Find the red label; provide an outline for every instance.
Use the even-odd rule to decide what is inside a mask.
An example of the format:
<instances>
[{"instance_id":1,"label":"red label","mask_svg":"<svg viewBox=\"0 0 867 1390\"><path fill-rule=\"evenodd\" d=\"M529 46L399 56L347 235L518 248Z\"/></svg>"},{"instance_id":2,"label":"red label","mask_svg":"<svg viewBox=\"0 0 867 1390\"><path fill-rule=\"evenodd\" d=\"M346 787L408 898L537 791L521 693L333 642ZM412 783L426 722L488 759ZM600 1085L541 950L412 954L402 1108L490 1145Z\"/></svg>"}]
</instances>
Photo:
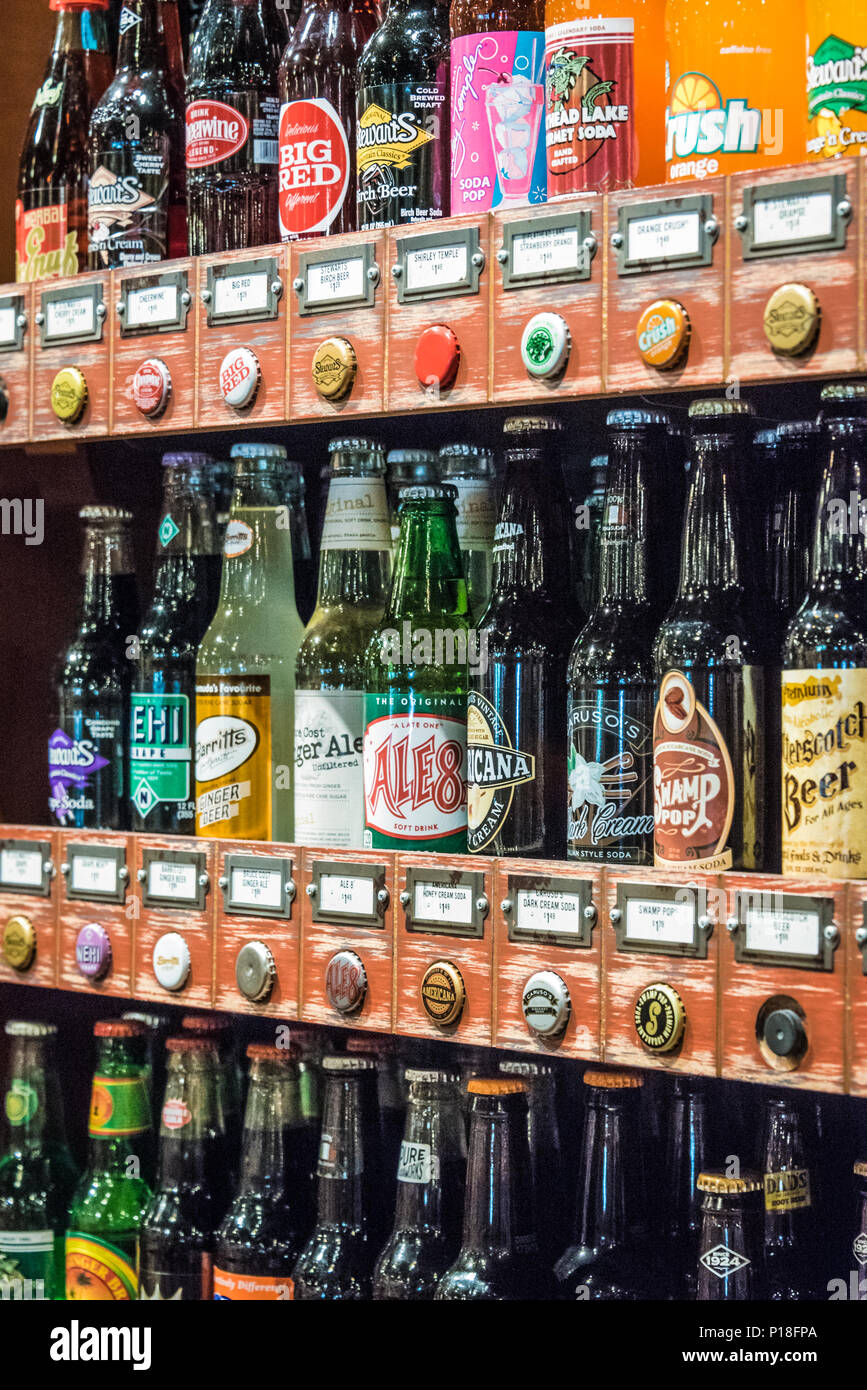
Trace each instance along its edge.
<instances>
[{"instance_id":1,"label":"red label","mask_svg":"<svg viewBox=\"0 0 867 1390\"><path fill-rule=\"evenodd\" d=\"M169 1129L180 1129L190 1123L192 1116L190 1109L184 1101L177 1099L165 1101L162 1110L161 1120L163 1126Z\"/></svg>"},{"instance_id":2,"label":"red label","mask_svg":"<svg viewBox=\"0 0 867 1390\"><path fill-rule=\"evenodd\" d=\"M133 377L132 390L134 403L144 415L157 414L165 404L168 388L168 384L165 369L149 358L141 364Z\"/></svg>"},{"instance_id":3,"label":"red label","mask_svg":"<svg viewBox=\"0 0 867 1390\"><path fill-rule=\"evenodd\" d=\"M338 114L332 104L322 97L291 102L281 107L279 129L279 213L282 238L288 240L328 229L342 208L348 187L350 164L348 140Z\"/></svg>"},{"instance_id":4,"label":"red label","mask_svg":"<svg viewBox=\"0 0 867 1390\"><path fill-rule=\"evenodd\" d=\"M568 192L605 191L631 187L635 180L637 153L634 120L633 50L634 20L578 16L569 21L546 28L546 137L549 199Z\"/></svg>"},{"instance_id":5,"label":"red label","mask_svg":"<svg viewBox=\"0 0 867 1390\"><path fill-rule=\"evenodd\" d=\"M247 141L249 128L245 117L233 107L221 102L208 100L199 100L186 107L186 168L200 168L227 160L241 150Z\"/></svg>"},{"instance_id":6,"label":"red label","mask_svg":"<svg viewBox=\"0 0 867 1390\"><path fill-rule=\"evenodd\" d=\"M214 1266L213 1275L213 1298L218 1301L275 1301L292 1300L294 1295L294 1282L289 1276L246 1275L226 1272Z\"/></svg>"},{"instance_id":7,"label":"red label","mask_svg":"<svg viewBox=\"0 0 867 1390\"><path fill-rule=\"evenodd\" d=\"M654 815L655 861L657 865L683 864L708 870L732 868L732 854L727 842L733 815L735 793L731 761L722 733L703 705L696 699L693 687L685 675L675 670L667 672L662 682L654 720Z\"/></svg>"},{"instance_id":8,"label":"red label","mask_svg":"<svg viewBox=\"0 0 867 1390\"><path fill-rule=\"evenodd\" d=\"M24 211L22 201L16 202L16 278L18 282L30 282L44 279L76 275L79 269L77 231L68 231L68 208L65 203Z\"/></svg>"}]
</instances>

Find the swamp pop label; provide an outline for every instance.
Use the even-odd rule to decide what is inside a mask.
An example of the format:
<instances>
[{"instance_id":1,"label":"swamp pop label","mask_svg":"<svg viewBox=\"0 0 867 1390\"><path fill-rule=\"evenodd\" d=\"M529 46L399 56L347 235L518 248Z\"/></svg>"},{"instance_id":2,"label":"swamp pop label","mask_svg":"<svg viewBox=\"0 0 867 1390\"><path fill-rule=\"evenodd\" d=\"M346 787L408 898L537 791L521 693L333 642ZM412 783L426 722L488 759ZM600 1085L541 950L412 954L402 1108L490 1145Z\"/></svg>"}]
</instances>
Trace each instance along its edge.
<instances>
[{"instance_id":1,"label":"swamp pop label","mask_svg":"<svg viewBox=\"0 0 867 1390\"><path fill-rule=\"evenodd\" d=\"M732 853L727 844L734 811L735 789L731 759L722 732L696 696L694 688L682 671L670 670L662 680L653 726L654 840L655 863L661 867L686 864L693 868L712 870L732 868Z\"/></svg>"}]
</instances>

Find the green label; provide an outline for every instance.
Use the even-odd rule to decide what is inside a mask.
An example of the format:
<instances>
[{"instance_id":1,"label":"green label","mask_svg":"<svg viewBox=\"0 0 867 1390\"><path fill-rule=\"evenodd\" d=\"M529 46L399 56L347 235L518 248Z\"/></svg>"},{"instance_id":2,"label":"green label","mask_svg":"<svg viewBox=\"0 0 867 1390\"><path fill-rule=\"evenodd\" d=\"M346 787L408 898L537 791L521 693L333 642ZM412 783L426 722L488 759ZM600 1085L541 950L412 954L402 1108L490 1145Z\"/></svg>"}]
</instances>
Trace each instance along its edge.
<instances>
[{"instance_id":1,"label":"green label","mask_svg":"<svg viewBox=\"0 0 867 1390\"><path fill-rule=\"evenodd\" d=\"M834 35L829 35L807 59L808 118L813 119L821 109L839 116L847 112L867 110L867 59L864 48L846 41Z\"/></svg>"},{"instance_id":2,"label":"green label","mask_svg":"<svg viewBox=\"0 0 867 1390\"><path fill-rule=\"evenodd\" d=\"M145 1079L140 1075L129 1077L108 1077L96 1074L93 1081L89 1122L89 1132L91 1136L112 1138L142 1133L151 1128L150 1104Z\"/></svg>"},{"instance_id":3,"label":"green label","mask_svg":"<svg viewBox=\"0 0 867 1390\"><path fill-rule=\"evenodd\" d=\"M158 535L160 542L163 547L167 546L175 536L179 534L179 529L169 514L167 514L162 521L158 531Z\"/></svg>"},{"instance_id":4,"label":"green label","mask_svg":"<svg viewBox=\"0 0 867 1390\"><path fill-rule=\"evenodd\" d=\"M130 796L140 815L144 818L160 802L183 802L190 799L192 752L190 734L189 696L173 694L134 694L131 699Z\"/></svg>"},{"instance_id":5,"label":"green label","mask_svg":"<svg viewBox=\"0 0 867 1390\"><path fill-rule=\"evenodd\" d=\"M428 694L411 689L384 693L367 693L365 699L364 779L365 793L364 847L467 853L466 741L467 723L467 694Z\"/></svg>"},{"instance_id":6,"label":"green label","mask_svg":"<svg viewBox=\"0 0 867 1390\"><path fill-rule=\"evenodd\" d=\"M62 1243L51 1230L25 1231L0 1231L0 1301L7 1299L31 1301L41 1301L61 1298L63 1291L57 1286L58 1250L62 1255Z\"/></svg>"},{"instance_id":7,"label":"green label","mask_svg":"<svg viewBox=\"0 0 867 1390\"><path fill-rule=\"evenodd\" d=\"M138 1281L136 1270L138 1255L138 1239L135 1232L111 1232L111 1242L91 1234L70 1230L66 1236L66 1297L68 1301L133 1301L137 1299Z\"/></svg>"},{"instance_id":8,"label":"green label","mask_svg":"<svg viewBox=\"0 0 867 1390\"><path fill-rule=\"evenodd\" d=\"M19 1078L13 1078L5 1098L5 1112L10 1125L17 1127L23 1125L34 1117L38 1108L38 1092L29 1082Z\"/></svg>"}]
</instances>

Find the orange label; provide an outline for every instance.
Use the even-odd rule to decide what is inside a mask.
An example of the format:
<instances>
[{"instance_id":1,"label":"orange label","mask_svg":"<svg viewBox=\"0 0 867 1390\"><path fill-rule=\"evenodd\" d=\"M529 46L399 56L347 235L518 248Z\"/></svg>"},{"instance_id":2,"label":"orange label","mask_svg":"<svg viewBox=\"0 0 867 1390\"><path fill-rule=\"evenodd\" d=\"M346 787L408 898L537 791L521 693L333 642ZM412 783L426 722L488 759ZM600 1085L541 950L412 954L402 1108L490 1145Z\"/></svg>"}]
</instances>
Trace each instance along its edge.
<instances>
[{"instance_id":1,"label":"orange label","mask_svg":"<svg viewBox=\"0 0 867 1390\"><path fill-rule=\"evenodd\" d=\"M270 676L264 675L226 676L197 676L196 697L196 834L222 838L268 840L272 838L272 784Z\"/></svg>"},{"instance_id":2,"label":"orange label","mask_svg":"<svg viewBox=\"0 0 867 1390\"><path fill-rule=\"evenodd\" d=\"M265 1301L292 1300L294 1296L294 1282L289 1276L246 1275L227 1272L214 1267L213 1274L214 1301Z\"/></svg>"}]
</instances>

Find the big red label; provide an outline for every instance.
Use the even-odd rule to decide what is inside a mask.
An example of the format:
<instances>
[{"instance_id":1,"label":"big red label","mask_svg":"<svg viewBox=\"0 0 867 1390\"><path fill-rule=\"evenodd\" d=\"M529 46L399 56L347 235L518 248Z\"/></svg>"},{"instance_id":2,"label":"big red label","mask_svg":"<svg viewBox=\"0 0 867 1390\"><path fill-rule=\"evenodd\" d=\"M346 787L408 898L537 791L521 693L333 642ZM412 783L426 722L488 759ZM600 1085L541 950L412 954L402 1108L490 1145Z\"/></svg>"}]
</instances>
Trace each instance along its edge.
<instances>
[{"instance_id":1,"label":"big red label","mask_svg":"<svg viewBox=\"0 0 867 1390\"><path fill-rule=\"evenodd\" d=\"M227 160L240 151L247 141L249 132L248 122L242 114L233 107L221 102L210 100L199 100L188 105L186 111L186 168L200 168Z\"/></svg>"},{"instance_id":2,"label":"big red label","mask_svg":"<svg viewBox=\"0 0 867 1390\"><path fill-rule=\"evenodd\" d=\"M722 733L703 705L696 698L694 688L683 673L672 669L662 680L654 721L653 746L655 863L660 866L681 864L708 870L732 868L732 852L727 846L734 808L735 788L730 755Z\"/></svg>"},{"instance_id":3,"label":"big red label","mask_svg":"<svg viewBox=\"0 0 867 1390\"><path fill-rule=\"evenodd\" d=\"M350 170L350 156L347 136L337 111L326 98L313 98L289 102L281 107L279 126L279 215L282 239L288 240L328 230L341 211L347 192Z\"/></svg>"},{"instance_id":4,"label":"big red label","mask_svg":"<svg viewBox=\"0 0 867 1390\"><path fill-rule=\"evenodd\" d=\"M466 696L408 691L365 695L366 728L364 741L365 847L379 847L421 849L428 847L444 852L467 852L466 748Z\"/></svg>"}]
</instances>

